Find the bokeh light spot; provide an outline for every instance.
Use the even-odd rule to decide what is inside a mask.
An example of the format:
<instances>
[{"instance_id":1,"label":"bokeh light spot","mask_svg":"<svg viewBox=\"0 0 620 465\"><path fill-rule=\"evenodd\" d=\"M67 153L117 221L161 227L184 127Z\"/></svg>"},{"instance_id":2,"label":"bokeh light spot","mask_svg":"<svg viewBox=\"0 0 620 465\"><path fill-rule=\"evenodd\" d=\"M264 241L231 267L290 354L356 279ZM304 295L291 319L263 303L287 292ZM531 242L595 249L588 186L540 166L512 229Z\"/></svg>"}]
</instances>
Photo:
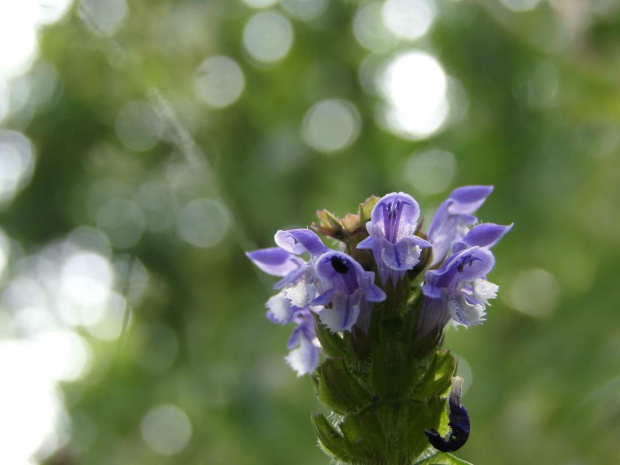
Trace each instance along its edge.
<instances>
[{"instance_id":1,"label":"bokeh light spot","mask_svg":"<svg viewBox=\"0 0 620 465\"><path fill-rule=\"evenodd\" d=\"M413 139L421 139L429 137L438 131L446 121L449 113L449 106L447 98L447 78L443 69L435 57L427 53L418 51L410 51L399 55L389 62L378 76L378 86L381 90L387 102L384 114L385 122L390 130L404 138Z\"/></svg>"},{"instance_id":2,"label":"bokeh light spot","mask_svg":"<svg viewBox=\"0 0 620 465\"><path fill-rule=\"evenodd\" d=\"M423 36L428 31L434 20L436 13L435 7L431 0L387 0L382 9L382 14L383 20L390 31L400 38L411 40L417 39Z\"/></svg>"},{"instance_id":3,"label":"bokeh light spot","mask_svg":"<svg viewBox=\"0 0 620 465\"><path fill-rule=\"evenodd\" d=\"M126 0L80 0L79 7L79 14L87 27L96 34L108 36L112 35L120 29L127 17L129 10Z\"/></svg>"},{"instance_id":4,"label":"bokeh light spot","mask_svg":"<svg viewBox=\"0 0 620 465\"><path fill-rule=\"evenodd\" d=\"M456 173L457 165L455 156L451 153L446 151L435 149L432 149L413 154L407 161L405 165L405 177L417 190L424 194L429 195L437 194L444 191L450 187Z\"/></svg>"},{"instance_id":5,"label":"bokeh light spot","mask_svg":"<svg viewBox=\"0 0 620 465\"><path fill-rule=\"evenodd\" d=\"M197 247L204 248L212 247L221 241L229 227L230 218L227 211L221 203L215 200L209 199L194 199L184 206L180 214L178 221L177 228L179 236L188 243Z\"/></svg>"},{"instance_id":6,"label":"bokeh light spot","mask_svg":"<svg viewBox=\"0 0 620 465\"><path fill-rule=\"evenodd\" d=\"M92 324L88 325L87 329L90 334L96 338L105 341L111 341L117 339L122 334L124 320L126 309L126 300L122 295L115 293L110 293L106 301L98 320Z\"/></svg>"},{"instance_id":7,"label":"bokeh light spot","mask_svg":"<svg viewBox=\"0 0 620 465\"><path fill-rule=\"evenodd\" d=\"M0 279L3 275L9 260L11 252L11 245L10 240L2 228L0 228Z\"/></svg>"},{"instance_id":8,"label":"bokeh light spot","mask_svg":"<svg viewBox=\"0 0 620 465\"><path fill-rule=\"evenodd\" d=\"M515 92L516 96L521 103L533 109L546 109L552 107L559 89L559 77L558 72L555 66L549 62L542 62L522 75Z\"/></svg>"},{"instance_id":9,"label":"bokeh light spot","mask_svg":"<svg viewBox=\"0 0 620 465\"><path fill-rule=\"evenodd\" d=\"M245 79L242 71L238 64L231 58L224 56L213 56L204 61L199 68L196 76L194 80L194 90L198 98L209 106L216 108L223 108L229 106L235 102L241 95L245 86Z\"/></svg>"},{"instance_id":10,"label":"bokeh light spot","mask_svg":"<svg viewBox=\"0 0 620 465\"><path fill-rule=\"evenodd\" d=\"M304 139L310 146L318 151L329 153L337 151L349 146L356 140L359 134L361 125L361 119L357 108L348 101L339 99L321 101L312 106L306 114L303 122L302 131Z\"/></svg>"},{"instance_id":11,"label":"bokeh light spot","mask_svg":"<svg viewBox=\"0 0 620 465\"><path fill-rule=\"evenodd\" d=\"M3 340L0 344L0 371L2 378L0 385L0 437L0 464L21 464L32 458L55 428L61 411L60 399L53 382L47 377L40 356L31 344Z\"/></svg>"},{"instance_id":12,"label":"bokeh light spot","mask_svg":"<svg viewBox=\"0 0 620 465\"><path fill-rule=\"evenodd\" d=\"M540 0L500 0L501 3L507 8L513 11L520 12L527 11L532 9L536 7Z\"/></svg>"},{"instance_id":13,"label":"bokeh light spot","mask_svg":"<svg viewBox=\"0 0 620 465\"><path fill-rule=\"evenodd\" d=\"M136 196L136 201L142 210L145 216L147 230L156 233L163 232L173 226L175 219L174 215L176 207L175 201L164 183L153 181L149 181L141 186L138 190Z\"/></svg>"},{"instance_id":14,"label":"bokeh light spot","mask_svg":"<svg viewBox=\"0 0 620 465\"><path fill-rule=\"evenodd\" d=\"M0 201L7 200L13 197L17 190L23 187L30 179L34 170L34 159L32 147L30 142L25 136L18 132L10 130L0 130Z\"/></svg>"},{"instance_id":15,"label":"bokeh light spot","mask_svg":"<svg viewBox=\"0 0 620 465\"><path fill-rule=\"evenodd\" d=\"M42 25L54 23L63 17L69 10L74 0L35 0L34 4L35 8L35 12L36 22Z\"/></svg>"},{"instance_id":16,"label":"bokeh light spot","mask_svg":"<svg viewBox=\"0 0 620 465\"><path fill-rule=\"evenodd\" d=\"M109 201L101 207L98 214L97 221L98 226L108 237L113 245L120 249L128 248L138 243L142 236L144 228L145 222L142 212L133 202L121 199L114 199Z\"/></svg>"},{"instance_id":17,"label":"bokeh light spot","mask_svg":"<svg viewBox=\"0 0 620 465\"><path fill-rule=\"evenodd\" d=\"M107 299L109 290L113 280L113 270L109 263L105 258L98 254L90 252L78 252L71 255L64 264L61 273L61 289L64 295L70 299L76 304L82 306L93 306L102 305Z\"/></svg>"},{"instance_id":18,"label":"bokeh light spot","mask_svg":"<svg viewBox=\"0 0 620 465\"><path fill-rule=\"evenodd\" d=\"M393 34L390 34L382 19L382 12L383 4L377 2L365 5L359 8L356 13L353 22L353 29L355 37L360 44L369 51L378 53L387 51L395 45L397 41Z\"/></svg>"},{"instance_id":19,"label":"bokeh light spot","mask_svg":"<svg viewBox=\"0 0 620 465\"><path fill-rule=\"evenodd\" d=\"M10 108L10 98L8 86L0 74L0 123L8 115Z\"/></svg>"},{"instance_id":20,"label":"bokeh light spot","mask_svg":"<svg viewBox=\"0 0 620 465\"><path fill-rule=\"evenodd\" d=\"M75 229L70 233L67 239L69 244L79 250L94 252L104 257L111 257L111 245L108 239L104 233L97 229L91 227L83 226Z\"/></svg>"},{"instance_id":21,"label":"bokeh light spot","mask_svg":"<svg viewBox=\"0 0 620 465\"><path fill-rule=\"evenodd\" d=\"M523 271L517 275L509 290L508 299L511 306L520 311L535 317L545 317L551 314L556 307L559 295L559 287L555 277L547 271L542 269L532 269Z\"/></svg>"},{"instance_id":22,"label":"bokeh light spot","mask_svg":"<svg viewBox=\"0 0 620 465\"><path fill-rule=\"evenodd\" d=\"M153 106L146 102L131 102L122 108L117 117L115 125L115 129L117 136L123 145L131 150L140 151L145 151L154 147L160 139L162 131L162 123L161 119Z\"/></svg>"},{"instance_id":23,"label":"bokeh light spot","mask_svg":"<svg viewBox=\"0 0 620 465\"><path fill-rule=\"evenodd\" d=\"M282 0L281 5L288 14L298 19L305 21L311 20L319 16L324 11L327 4L327 0Z\"/></svg>"},{"instance_id":24,"label":"bokeh light spot","mask_svg":"<svg viewBox=\"0 0 620 465\"><path fill-rule=\"evenodd\" d=\"M35 337L32 343L42 359L40 369L45 370L48 374L49 378L58 381L71 382L80 380L88 373L92 365L93 359L92 351L89 345L83 338L71 331L65 330L51 331L43 332Z\"/></svg>"},{"instance_id":25,"label":"bokeh light spot","mask_svg":"<svg viewBox=\"0 0 620 465\"><path fill-rule=\"evenodd\" d=\"M291 22L283 15L279 13L269 11L257 13L249 19L244 28L243 35L243 41L244 47L250 56L259 62L269 64L277 62L283 59L288 53L292 47L294 34Z\"/></svg>"},{"instance_id":26,"label":"bokeh light spot","mask_svg":"<svg viewBox=\"0 0 620 465\"><path fill-rule=\"evenodd\" d=\"M6 0L0 0L0 79L13 77L25 72L32 63L36 55L38 48L36 36L36 28L35 17L31 8L20 1Z\"/></svg>"},{"instance_id":27,"label":"bokeh light spot","mask_svg":"<svg viewBox=\"0 0 620 465\"><path fill-rule=\"evenodd\" d=\"M260 9L267 8L268 8L278 3L281 0L243 0L243 2L247 5L251 7Z\"/></svg>"},{"instance_id":28,"label":"bokeh light spot","mask_svg":"<svg viewBox=\"0 0 620 465\"><path fill-rule=\"evenodd\" d=\"M180 453L185 447L191 438L192 434L192 426L185 412L175 405L160 405L150 410L145 416L142 421L141 426L142 435L144 440L151 450L160 455L168 456Z\"/></svg>"}]
</instances>

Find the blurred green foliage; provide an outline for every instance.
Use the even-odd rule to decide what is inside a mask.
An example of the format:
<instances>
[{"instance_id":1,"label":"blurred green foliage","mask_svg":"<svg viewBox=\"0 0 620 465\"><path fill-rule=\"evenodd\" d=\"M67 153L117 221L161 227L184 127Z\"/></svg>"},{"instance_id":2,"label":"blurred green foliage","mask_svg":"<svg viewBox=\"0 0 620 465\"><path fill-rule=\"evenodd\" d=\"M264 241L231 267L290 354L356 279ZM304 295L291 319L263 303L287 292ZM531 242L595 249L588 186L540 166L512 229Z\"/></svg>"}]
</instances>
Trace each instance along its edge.
<instances>
[{"instance_id":1,"label":"blurred green foliage","mask_svg":"<svg viewBox=\"0 0 620 465\"><path fill-rule=\"evenodd\" d=\"M460 372L471 383L463 400L471 415L472 436L459 455L476 464L620 464L620 326L618 272L620 257L620 97L617 80L620 9L613 1L541 1L531 11L517 12L494 0L436 0L437 16L428 34L414 41L399 41L375 58L380 61L410 49L427 51L438 59L448 76L460 85L461 99L451 102L455 118L435 134L421 140L406 140L381 127L375 119L382 97L363 90L358 67L369 53L357 41L351 24L362 1L330 0L322 13L309 21L293 20L294 42L287 56L273 65L260 65L246 53L241 37L247 20L258 11L237 0L132 0L125 23L113 36L93 33L78 13L79 1L65 18L41 31L39 63L51 64L57 74L56 92L44 105L12 113L1 125L25 133L37 149L36 169L30 184L1 212L2 229L29 254L83 226L102 227L101 208L115 198L139 204L148 227L134 242L112 237L113 257L135 257L149 273L149 290L131 311L131 320L122 338L102 342L80 329L93 348L94 364L85 379L63 385L64 399L73 427L70 441L45 461L49 464L325 464L328 460L315 444L309 413L321 411L308 378L297 379L283 360L288 331L266 321L263 307L272 283L261 279L242 252L271 245L276 229L312 223L315 211L324 207L343 216L368 196L403 190L415 196L427 216L455 186L492 183L496 189L478 216L503 224L515 223L514 229L494 251L498 262L491 279L502 287L499 301L490 309L487 323L474 329L449 331L445 345L461 357ZM361 133L351 145L329 155L312 149L300 135L305 113L323 99L345 99L354 104L361 118ZM193 89L197 71L206 58L219 54L233 58L245 74L245 86L238 101L219 110L200 102ZM178 455L157 455L144 440L141 425L152 406L173 403L187 413L192 429L191 439ZM190 201L207 198L226 208L223 239L205 248L187 241L178 223ZM444 191L426 195L408 181L407 162L429 147L453 153L457 174ZM118 139L118 115L126 104L148 101L162 125L162 138L145 151L134 151ZM152 203L135 200L149 195L144 185L164 186L164 193ZM117 275L117 289L123 289L123 276ZM170 216L170 227L157 228ZM141 131L138 120L129 134ZM280 4L272 9L287 14Z\"/></svg>"}]
</instances>

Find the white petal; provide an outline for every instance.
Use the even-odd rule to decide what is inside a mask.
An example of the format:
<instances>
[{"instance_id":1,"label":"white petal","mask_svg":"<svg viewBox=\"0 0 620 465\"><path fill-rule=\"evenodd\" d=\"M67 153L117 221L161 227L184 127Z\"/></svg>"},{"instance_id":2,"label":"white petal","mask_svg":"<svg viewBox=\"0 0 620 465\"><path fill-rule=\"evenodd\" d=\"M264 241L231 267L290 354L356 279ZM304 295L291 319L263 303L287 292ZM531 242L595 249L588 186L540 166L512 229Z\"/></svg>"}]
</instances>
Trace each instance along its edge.
<instances>
[{"instance_id":1,"label":"white petal","mask_svg":"<svg viewBox=\"0 0 620 465\"><path fill-rule=\"evenodd\" d=\"M291 305L295 306L299 308L305 307L309 305L314 298L316 294L315 287L313 284L306 284L306 280L303 279L295 285L287 288L284 291L286 298L290 299Z\"/></svg>"},{"instance_id":2,"label":"white petal","mask_svg":"<svg viewBox=\"0 0 620 465\"><path fill-rule=\"evenodd\" d=\"M465 326L472 326L480 324L484 321L485 310L485 306L480 304L471 305L467 302L463 294L459 292L459 293L450 297L448 304L448 309L453 320Z\"/></svg>"},{"instance_id":3,"label":"white petal","mask_svg":"<svg viewBox=\"0 0 620 465\"><path fill-rule=\"evenodd\" d=\"M473 284L473 295L475 299L484 305L489 305L488 300L490 299L494 299L497 297L497 293L499 289L499 286L484 279L476 279Z\"/></svg>"},{"instance_id":4,"label":"white petal","mask_svg":"<svg viewBox=\"0 0 620 465\"><path fill-rule=\"evenodd\" d=\"M282 324L290 322L293 316L293 311L291 308L290 301L285 295L285 291L283 291L273 296L267 301L266 306L268 308L270 317L275 321Z\"/></svg>"},{"instance_id":5,"label":"white petal","mask_svg":"<svg viewBox=\"0 0 620 465\"><path fill-rule=\"evenodd\" d=\"M335 292L332 298L332 308L323 308L320 313L320 321L329 329L333 332L349 331L356 322L360 312L360 300L358 295L349 296L341 292Z\"/></svg>"},{"instance_id":6,"label":"white petal","mask_svg":"<svg viewBox=\"0 0 620 465\"><path fill-rule=\"evenodd\" d=\"M296 371L298 376L301 376L308 373L312 373L317 367L319 360L319 355L320 349L306 339L302 338L300 346L290 352L288 356L285 358L289 365Z\"/></svg>"}]
</instances>

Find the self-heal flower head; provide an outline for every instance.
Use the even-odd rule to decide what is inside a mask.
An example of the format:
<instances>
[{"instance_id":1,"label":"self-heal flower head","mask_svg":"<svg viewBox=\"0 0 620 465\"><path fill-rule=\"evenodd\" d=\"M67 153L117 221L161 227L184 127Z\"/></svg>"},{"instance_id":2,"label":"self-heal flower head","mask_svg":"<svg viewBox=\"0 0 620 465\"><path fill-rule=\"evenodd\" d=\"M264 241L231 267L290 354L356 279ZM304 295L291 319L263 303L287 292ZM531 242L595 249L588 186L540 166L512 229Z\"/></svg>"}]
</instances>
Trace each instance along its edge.
<instances>
[{"instance_id":1,"label":"self-heal flower head","mask_svg":"<svg viewBox=\"0 0 620 465\"><path fill-rule=\"evenodd\" d=\"M371 302L380 302L386 299L386 295L378 286L374 285L374 273L365 271L355 260L345 253L335 251L331 251L324 254L317 260L315 268L322 293L313 301L313 305L323 305L324 307L320 312L320 319L332 332L349 331L357 321L360 314L365 315L370 311Z\"/></svg>"},{"instance_id":2,"label":"self-heal flower head","mask_svg":"<svg viewBox=\"0 0 620 465\"><path fill-rule=\"evenodd\" d=\"M493 190L493 186L465 186L456 189L449 195L448 199L440 205L429 227L428 236L433 248L433 257L430 266L440 263L446 257L454 242L463 239L467 234L470 226L479 220L473 215L484 202Z\"/></svg>"},{"instance_id":3,"label":"self-heal flower head","mask_svg":"<svg viewBox=\"0 0 620 465\"><path fill-rule=\"evenodd\" d=\"M390 277L394 286L401 279L406 271L413 268L419 261L422 248L431 247L430 243L416 236L415 233L420 212L418 204L411 196L403 193L393 193L385 196L376 204L371 213L371 219L366 225L369 236L358 244L357 249L371 249L378 267L381 283L385 284Z\"/></svg>"},{"instance_id":4,"label":"self-heal flower head","mask_svg":"<svg viewBox=\"0 0 620 465\"><path fill-rule=\"evenodd\" d=\"M443 327L451 318L457 323L467 326L473 326L483 323L488 300L496 297L498 286L486 280L486 275L493 268L495 261L493 255L489 250L476 246L462 251L454 255L437 270L426 271L425 282L422 289L425 297L422 312L419 323L419 331L421 335L427 334L434 329Z\"/></svg>"}]
</instances>

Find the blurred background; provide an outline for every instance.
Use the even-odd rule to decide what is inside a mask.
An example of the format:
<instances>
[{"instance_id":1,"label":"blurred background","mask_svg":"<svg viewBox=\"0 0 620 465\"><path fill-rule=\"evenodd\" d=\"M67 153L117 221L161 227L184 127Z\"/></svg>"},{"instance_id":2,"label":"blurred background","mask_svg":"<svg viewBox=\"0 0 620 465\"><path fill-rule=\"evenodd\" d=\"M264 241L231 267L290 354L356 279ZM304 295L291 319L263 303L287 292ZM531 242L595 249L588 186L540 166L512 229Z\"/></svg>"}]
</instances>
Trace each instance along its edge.
<instances>
[{"instance_id":1,"label":"blurred background","mask_svg":"<svg viewBox=\"0 0 620 465\"><path fill-rule=\"evenodd\" d=\"M583 465L620 463L620 92L620 2L613 0L0 0L0 461L3 465L230 464L316 465L330 463L316 446L309 413L321 410L307 378L298 378L283 360L290 328L269 324L263 306L274 280L259 275L242 252L271 245L276 229L309 225L322 207L344 216L368 196L403 190L415 196L427 218L455 186L492 183L496 189L479 213L481 220L516 226L495 250L498 265L489 278L503 287L483 326L448 332L445 345L458 354L473 431L461 457L478 464L542 464Z\"/></svg>"}]
</instances>

